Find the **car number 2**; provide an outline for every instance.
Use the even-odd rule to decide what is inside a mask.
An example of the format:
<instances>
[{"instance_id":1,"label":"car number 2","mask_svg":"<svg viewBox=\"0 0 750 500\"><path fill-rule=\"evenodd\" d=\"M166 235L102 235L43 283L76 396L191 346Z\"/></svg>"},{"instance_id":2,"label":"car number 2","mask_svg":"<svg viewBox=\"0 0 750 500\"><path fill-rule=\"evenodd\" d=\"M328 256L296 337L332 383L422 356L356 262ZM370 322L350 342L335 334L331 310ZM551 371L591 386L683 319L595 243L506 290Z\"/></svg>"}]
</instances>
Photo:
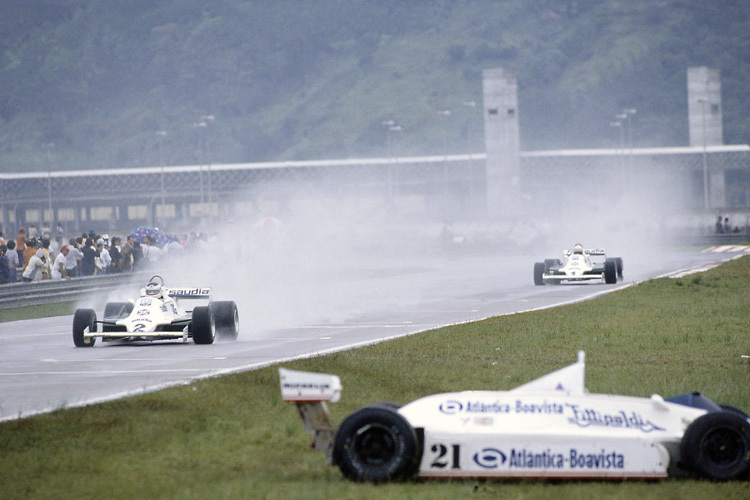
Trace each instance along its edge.
<instances>
[{"instance_id":1,"label":"car number 2","mask_svg":"<svg viewBox=\"0 0 750 500\"><path fill-rule=\"evenodd\" d=\"M439 443L431 445L431 451L434 456L433 460L430 465L430 467L442 469L448 467L452 469L460 469L460 445L456 444L450 445L450 450L447 445Z\"/></svg>"},{"instance_id":2,"label":"car number 2","mask_svg":"<svg viewBox=\"0 0 750 500\"><path fill-rule=\"evenodd\" d=\"M136 323L133 328L133 332L142 332L145 330L145 326L147 326L143 323Z\"/></svg>"}]
</instances>

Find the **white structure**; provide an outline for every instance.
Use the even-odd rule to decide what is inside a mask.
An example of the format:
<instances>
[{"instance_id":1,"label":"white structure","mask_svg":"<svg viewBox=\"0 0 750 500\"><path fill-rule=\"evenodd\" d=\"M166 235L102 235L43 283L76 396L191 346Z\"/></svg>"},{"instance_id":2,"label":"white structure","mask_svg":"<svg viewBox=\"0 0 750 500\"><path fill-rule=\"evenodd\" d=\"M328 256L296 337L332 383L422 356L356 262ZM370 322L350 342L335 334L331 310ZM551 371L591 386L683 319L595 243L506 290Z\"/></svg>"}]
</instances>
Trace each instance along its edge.
<instances>
[{"instance_id":1,"label":"white structure","mask_svg":"<svg viewBox=\"0 0 750 500\"><path fill-rule=\"evenodd\" d=\"M496 68L483 70L483 87L486 165L487 212L492 217L504 217L517 215L520 211L520 141L518 115L517 83L515 74L507 69Z\"/></svg>"}]
</instances>

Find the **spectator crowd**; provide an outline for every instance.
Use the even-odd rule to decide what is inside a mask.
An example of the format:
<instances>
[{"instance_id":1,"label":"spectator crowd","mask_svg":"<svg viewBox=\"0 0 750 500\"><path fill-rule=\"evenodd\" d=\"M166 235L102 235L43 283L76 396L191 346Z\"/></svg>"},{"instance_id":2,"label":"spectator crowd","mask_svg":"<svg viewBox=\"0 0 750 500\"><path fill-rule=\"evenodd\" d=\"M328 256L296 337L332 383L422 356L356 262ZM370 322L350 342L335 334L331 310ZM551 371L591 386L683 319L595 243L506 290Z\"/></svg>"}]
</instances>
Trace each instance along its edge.
<instances>
[{"instance_id":1,"label":"spectator crowd","mask_svg":"<svg viewBox=\"0 0 750 500\"><path fill-rule=\"evenodd\" d=\"M46 221L40 232L32 222L28 229L21 227L16 238L7 238L0 231L0 284L46 280L60 280L88 276L127 272L154 267L157 263L181 257L185 251L205 245L208 239L207 235L194 233L179 238L175 235L167 235L167 241L160 246L153 237L146 236L143 242L139 241L134 234L129 234L124 240L117 236L111 237L107 234L98 235L94 230L67 239L61 223L53 234Z\"/></svg>"}]
</instances>

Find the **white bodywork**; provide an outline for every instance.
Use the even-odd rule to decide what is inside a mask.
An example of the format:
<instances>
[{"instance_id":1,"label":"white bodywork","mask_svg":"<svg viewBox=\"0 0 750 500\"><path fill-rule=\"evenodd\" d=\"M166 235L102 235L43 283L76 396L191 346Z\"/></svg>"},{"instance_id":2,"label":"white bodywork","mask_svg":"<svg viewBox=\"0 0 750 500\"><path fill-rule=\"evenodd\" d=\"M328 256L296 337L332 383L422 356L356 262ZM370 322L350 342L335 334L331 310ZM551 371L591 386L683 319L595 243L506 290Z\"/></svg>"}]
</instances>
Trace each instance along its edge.
<instances>
[{"instance_id":1,"label":"white bodywork","mask_svg":"<svg viewBox=\"0 0 750 500\"><path fill-rule=\"evenodd\" d=\"M422 453L418 473L419 477L462 477L667 478L669 468L679 461L680 442L688 425L708 411L665 401L657 395L647 398L587 393L584 387L585 353L580 352L576 363L508 391L472 391L437 394L418 399L397 410L411 426L423 433ZM314 374L282 370L282 388L288 386L283 399L310 406L316 390L323 394L318 401L333 401L333 391L323 391L320 386L341 387L337 377ZM305 386L309 381L312 392L300 392L299 399L287 389L292 386ZM316 431L314 424L306 421L307 430Z\"/></svg>"},{"instance_id":2,"label":"white bodywork","mask_svg":"<svg viewBox=\"0 0 750 500\"><path fill-rule=\"evenodd\" d=\"M133 309L126 317L118 319L111 323L117 326L125 327L125 331L110 331L94 332L88 331L83 334L85 338L99 337L103 339L129 338L156 339L181 338L186 342L188 338L188 325L192 319L189 311L185 311L180 305L177 299L183 298L192 299L210 299L210 288L206 287L188 288L170 288L162 286L161 291L157 296L146 295L145 288L141 289L140 297L134 301L130 301L133 305ZM180 329L173 331L156 330L166 325L174 325ZM104 318L102 324L106 326L111 318Z\"/></svg>"},{"instance_id":3,"label":"white bodywork","mask_svg":"<svg viewBox=\"0 0 750 500\"><path fill-rule=\"evenodd\" d=\"M604 249L584 249L582 253L575 253L571 250L563 250L563 264L558 270L563 274L554 274L545 272L542 278L546 281L589 281L591 280L604 281L604 269L606 257L606 253Z\"/></svg>"}]
</instances>

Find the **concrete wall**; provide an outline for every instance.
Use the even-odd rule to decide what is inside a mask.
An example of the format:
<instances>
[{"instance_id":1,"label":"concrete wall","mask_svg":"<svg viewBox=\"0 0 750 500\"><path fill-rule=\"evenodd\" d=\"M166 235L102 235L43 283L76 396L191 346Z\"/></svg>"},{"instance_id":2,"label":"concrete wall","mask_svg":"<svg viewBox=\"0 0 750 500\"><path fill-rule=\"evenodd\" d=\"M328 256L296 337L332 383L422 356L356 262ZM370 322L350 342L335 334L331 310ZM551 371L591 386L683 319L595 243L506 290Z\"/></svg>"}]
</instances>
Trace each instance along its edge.
<instances>
[{"instance_id":1,"label":"concrete wall","mask_svg":"<svg viewBox=\"0 0 750 500\"><path fill-rule=\"evenodd\" d=\"M520 147L518 112L517 83L515 74L507 69L498 68L483 70L483 88L486 161L487 171L487 211L489 216L494 218L518 215L520 211L520 163L519 159Z\"/></svg>"}]
</instances>

